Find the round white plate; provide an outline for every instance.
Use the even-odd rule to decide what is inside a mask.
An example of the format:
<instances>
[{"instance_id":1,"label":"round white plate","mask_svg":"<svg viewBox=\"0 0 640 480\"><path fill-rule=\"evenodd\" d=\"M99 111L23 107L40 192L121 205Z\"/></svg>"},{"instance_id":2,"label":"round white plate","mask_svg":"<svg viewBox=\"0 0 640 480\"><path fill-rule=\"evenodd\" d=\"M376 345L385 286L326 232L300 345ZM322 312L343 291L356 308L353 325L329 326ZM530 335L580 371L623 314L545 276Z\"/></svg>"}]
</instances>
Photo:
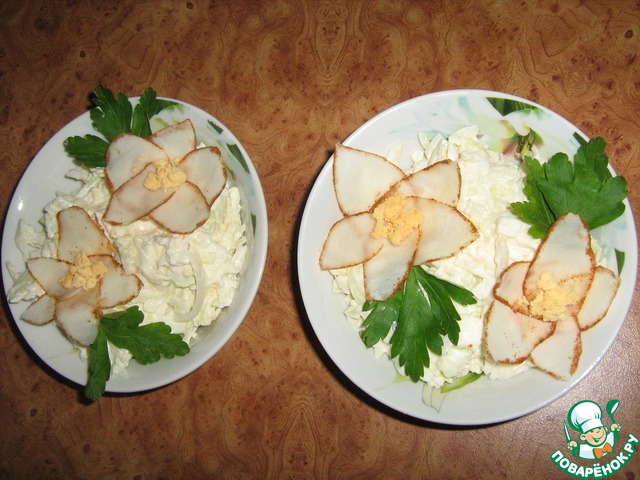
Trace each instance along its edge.
<instances>
[{"instance_id":1,"label":"round white plate","mask_svg":"<svg viewBox=\"0 0 640 480\"><path fill-rule=\"evenodd\" d=\"M485 377L447 395L439 411L422 403L422 385L399 380L395 368L387 358L376 359L371 349L365 347L358 334L348 323L343 312L346 305L342 295L332 293L332 274L320 270L318 261L322 246L331 226L342 217L336 201L332 181L332 156L321 171L311 191L302 217L298 242L298 271L301 294L313 329L324 349L339 369L360 389L383 404L399 412L422 420L453 425L481 425L509 420L532 412L560 397L584 378L609 349L625 319L631 302L637 271L637 243L634 222L628 201L624 215L608 225L595 230L594 235L610 252L609 265L616 270L615 249L624 252L626 257L621 277L621 286L606 318L583 334L583 352L577 372L569 381L558 381L536 369L531 369L508 380L492 381ZM342 143L346 145L386 156L391 146L400 145L405 156L421 148L418 139L418 132L426 132L430 137L438 133L446 136L465 126L478 125L492 149L500 151L509 146L515 132L528 125L539 134L545 143L538 148L544 159L561 150L573 157L579 145L575 135L587 140L587 136L566 120L544 107L528 100L502 93L476 90L459 90L429 94L406 101L383 112L364 124Z\"/></svg>"},{"instance_id":2,"label":"round white plate","mask_svg":"<svg viewBox=\"0 0 640 480\"><path fill-rule=\"evenodd\" d=\"M168 99L180 104L162 111L150 121L153 131L189 118L193 122L198 140L208 145L219 147L230 175L230 181L237 185L242 193L243 218L248 236L248 251L239 289L232 303L211 326L201 328L198 340L187 355L143 366L132 360L126 372L126 376L112 376L106 387L106 392L138 392L166 385L191 373L219 351L240 325L249 309L257 292L266 262L268 229L265 199L258 176L247 153L235 136L220 121L197 107L172 99ZM14 239L19 219L38 227L45 205L54 199L56 192L70 192L78 188L78 183L65 177L66 172L77 165L64 150L63 141L70 136L77 135L95 134L88 112L69 123L47 142L28 166L15 191L6 216L2 241L2 272L5 295L13 284L7 265L8 261L19 271L24 271L25 263ZM56 372L70 380L84 386L87 378L87 363L81 359L78 352L55 325L34 326L19 319L29 302L10 304L11 311L20 332L30 347L43 362ZM136 103L138 98L132 98L132 104Z\"/></svg>"}]
</instances>

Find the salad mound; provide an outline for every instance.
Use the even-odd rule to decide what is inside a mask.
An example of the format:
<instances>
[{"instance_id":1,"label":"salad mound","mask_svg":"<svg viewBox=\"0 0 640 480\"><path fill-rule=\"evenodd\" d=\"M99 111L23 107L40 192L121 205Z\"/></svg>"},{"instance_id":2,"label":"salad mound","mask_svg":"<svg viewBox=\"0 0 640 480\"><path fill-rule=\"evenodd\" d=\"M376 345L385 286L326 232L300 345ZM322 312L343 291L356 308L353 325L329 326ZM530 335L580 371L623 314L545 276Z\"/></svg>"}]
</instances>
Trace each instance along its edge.
<instances>
[{"instance_id":1,"label":"salad mound","mask_svg":"<svg viewBox=\"0 0 640 480\"><path fill-rule=\"evenodd\" d=\"M597 138L580 148L575 161L581 170L574 183L584 181L590 170L598 173L602 184L614 185L619 190L608 203L609 210L591 224L583 206L563 211L560 205L544 198L548 182L555 199L563 196L557 191L565 187L553 178L559 162L566 173L570 164L560 153L547 165L534 157L494 152L483 142L479 127L469 126L446 137L419 135L423 149L411 155L412 165L406 172L398 168L401 149L392 147L387 158L338 145L334 157L334 189L343 217L330 229L319 259L320 267L333 273L333 291L346 297L345 317L377 357L389 357L400 374L429 388L448 392L483 376L496 380L508 378L535 367L559 379L567 379L576 371L582 348L582 333L603 318L615 296L621 280L606 265L606 252L592 237L589 230L612 220L621 214L619 202L625 197L624 178L603 175L603 142ZM423 255L425 238L431 243L440 235L435 245L450 248L433 255ZM425 201L448 207L446 214L437 215L418 206ZM399 232L401 241L396 245L393 237Z\"/></svg>"},{"instance_id":2,"label":"salad mound","mask_svg":"<svg viewBox=\"0 0 640 480\"><path fill-rule=\"evenodd\" d=\"M31 302L21 319L37 326L55 322L87 362L89 374L85 394L92 399L101 397L111 374L124 375L131 360L144 364L189 353L189 347L198 337L199 328L213 323L234 298L248 248L239 190L229 182L219 147L199 144L190 119L152 133L149 126L127 128L123 131L106 128L97 119L103 118L101 109L121 108L104 117L126 116L131 107L126 97L115 102L111 92L100 86L96 91L96 107L90 111L95 126L107 140L90 135L70 138L64 143L68 152L82 165L69 171L66 176L80 182L82 186L70 193L58 193L44 209L41 230L21 219L14 239L26 262L24 272L8 264L14 284L7 294L10 303ZM155 101L155 92L148 88L134 110L141 106L148 109L146 120L172 103ZM98 156L86 157L95 153L95 141L104 146Z\"/></svg>"},{"instance_id":3,"label":"salad mound","mask_svg":"<svg viewBox=\"0 0 640 480\"><path fill-rule=\"evenodd\" d=\"M41 257L29 258L26 262L28 271L35 281L44 291L25 311L21 318L26 321L35 325L46 325L54 320L58 325L73 342L86 347L94 342L98 334L98 325L105 309L113 308L130 301L135 298L140 290L142 283L136 275L126 273L119 262L116 250L99 225L81 207L71 206L57 213L58 232L57 257Z\"/></svg>"}]
</instances>

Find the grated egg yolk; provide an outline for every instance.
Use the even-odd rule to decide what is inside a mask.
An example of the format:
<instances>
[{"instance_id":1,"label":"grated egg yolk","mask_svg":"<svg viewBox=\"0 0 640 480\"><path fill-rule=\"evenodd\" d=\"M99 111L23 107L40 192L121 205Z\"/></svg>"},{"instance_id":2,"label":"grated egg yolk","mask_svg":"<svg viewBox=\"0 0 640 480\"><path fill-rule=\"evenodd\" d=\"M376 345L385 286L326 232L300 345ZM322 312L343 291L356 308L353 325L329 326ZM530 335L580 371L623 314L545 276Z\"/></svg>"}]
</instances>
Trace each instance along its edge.
<instances>
[{"instance_id":1,"label":"grated egg yolk","mask_svg":"<svg viewBox=\"0 0 640 480\"><path fill-rule=\"evenodd\" d=\"M418 228L422 220L422 215L416 208L408 209L405 197L399 192L382 201L374 210L372 215L376 222L375 228L370 235L374 238L386 238L395 245L400 245L409 235L416 228Z\"/></svg>"},{"instance_id":2,"label":"grated egg yolk","mask_svg":"<svg viewBox=\"0 0 640 480\"><path fill-rule=\"evenodd\" d=\"M547 272L542 274L537 283L539 291L535 298L529 304L530 311L533 315L540 316L547 321L556 321L561 319L567 315L567 308L578 301L578 293L573 289L571 285L558 285L553 278L551 274Z\"/></svg>"},{"instance_id":3,"label":"grated egg yolk","mask_svg":"<svg viewBox=\"0 0 640 480\"><path fill-rule=\"evenodd\" d=\"M78 254L75 259L68 272L60 279L60 283L67 289L82 288L85 290L90 290L96 287L99 281L108 270L105 264L101 261L92 262L84 251Z\"/></svg>"},{"instance_id":4,"label":"grated egg yolk","mask_svg":"<svg viewBox=\"0 0 640 480\"><path fill-rule=\"evenodd\" d=\"M165 191L183 184L187 178L186 174L176 166L176 162L168 161L162 161L157 164L155 171L150 172L144 182L144 187L153 191L160 189Z\"/></svg>"}]
</instances>

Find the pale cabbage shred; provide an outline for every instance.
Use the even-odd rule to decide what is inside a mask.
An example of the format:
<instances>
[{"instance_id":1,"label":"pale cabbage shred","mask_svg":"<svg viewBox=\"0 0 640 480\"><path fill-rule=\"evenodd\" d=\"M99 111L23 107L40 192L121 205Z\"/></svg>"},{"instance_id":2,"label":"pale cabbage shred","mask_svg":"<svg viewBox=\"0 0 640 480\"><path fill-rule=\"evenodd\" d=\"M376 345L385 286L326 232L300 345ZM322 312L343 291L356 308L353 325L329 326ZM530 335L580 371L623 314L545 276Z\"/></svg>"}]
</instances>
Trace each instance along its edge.
<instances>
[{"instance_id":1,"label":"pale cabbage shred","mask_svg":"<svg viewBox=\"0 0 640 480\"><path fill-rule=\"evenodd\" d=\"M431 355L430 365L421 379L427 388L438 388L471 372L483 374L492 379L506 379L533 367L528 361L518 365L496 364L485 356L482 349L483 319L492 299L492 290L501 272L514 261L531 261L539 242L528 234L529 226L517 218L509 208L510 203L527 200L523 190L525 174L521 168L519 159L492 151L483 141L478 127L470 126L453 133L446 139L439 134L430 140L424 132L418 136L422 149L411 154L412 166L407 173L420 170L441 160L450 159L458 163L462 177L461 196L457 208L472 221L480 233L480 237L454 257L422 266L429 273L470 290L477 299L477 304L466 306L456 305L461 317L459 342L456 347L445 337L442 356ZM333 292L345 295L348 305L345 311L348 322L359 331L368 313L361 310L364 302L364 285L362 265L331 271L334 277ZM391 330L386 339L372 346L376 357L389 357ZM389 149L388 160L397 164L401 153L399 145ZM399 374L404 375L403 369L394 358L394 364ZM600 249L595 245L597 255Z\"/></svg>"},{"instance_id":2,"label":"pale cabbage shred","mask_svg":"<svg viewBox=\"0 0 640 480\"><path fill-rule=\"evenodd\" d=\"M227 185L214 203L208 221L189 235L172 234L148 220L140 220L126 226L116 226L100 221L110 198L104 177L104 168L88 169L82 167L69 170L67 177L80 181L83 186L69 194L57 193L55 199L46 206L43 219L44 232L20 219L15 238L16 244L25 259L42 256L55 257L57 250L57 212L74 205L84 209L99 222L119 252L125 272L137 274L144 284L137 297L129 303L104 312L120 311L137 304L144 314L143 324L160 321L169 325L174 333L180 334L186 343L191 344L198 338L198 327L210 325L231 302L239 285L239 274L245 260L247 249L246 231L241 216L240 194L237 187ZM8 266L15 283L8 293L9 302L32 301L44 293L27 271L18 272L13 265ZM126 350L120 349L109 343L113 375L124 375L132 355ZM77 347L82 357L86 358L86 348Z\"/></svg>"}]
</instances>

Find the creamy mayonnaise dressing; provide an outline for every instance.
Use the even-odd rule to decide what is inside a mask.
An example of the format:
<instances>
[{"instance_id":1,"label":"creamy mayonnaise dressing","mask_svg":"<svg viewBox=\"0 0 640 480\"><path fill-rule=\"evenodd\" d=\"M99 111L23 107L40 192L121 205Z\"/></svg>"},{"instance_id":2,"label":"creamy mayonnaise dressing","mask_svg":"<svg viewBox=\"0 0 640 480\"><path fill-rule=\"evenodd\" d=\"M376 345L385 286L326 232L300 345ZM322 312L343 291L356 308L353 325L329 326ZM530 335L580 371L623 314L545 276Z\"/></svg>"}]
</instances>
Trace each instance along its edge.
<instances>
[{"instance_id":1,"label":"creamy mayonnaise dressing","mask_svg":"<svg viewBox=\"0 0 640 480\"><path fill-rule=\"evenodd\" d=\"M247 238L241 215L240 193L237 187L227 185L213 204L208 221L189 235L172 234L149 220L140 220L125 226L117 226L100 221L111 197L104 177L104 169L74 168L66 175L82 183L81 187L68 195L60 193L44 208L43 231L20 219L15 238L16 244L25 259L42 256L55 257L57 252L57 238L58 228L56 215L59 211L74 205L83 208L98 221L118 250L125 273L138 275L144 284L137 297L127 304L118 306L115 310L121 311L136 304L145 315L143 323L163 322L169 325L174 333L179 333L189 345L198 338L198 328L212 323L231 302L239 286L239 277L247 252ZM9 302L32 301L44 293L27 271L20 272L10 264L9 270L15 282L8 294ZM124 373L131 357L129 352L109 344L113 375ZM81 356L86 357L86 349L78 346Z\"/></svg>"}]
</instances>

